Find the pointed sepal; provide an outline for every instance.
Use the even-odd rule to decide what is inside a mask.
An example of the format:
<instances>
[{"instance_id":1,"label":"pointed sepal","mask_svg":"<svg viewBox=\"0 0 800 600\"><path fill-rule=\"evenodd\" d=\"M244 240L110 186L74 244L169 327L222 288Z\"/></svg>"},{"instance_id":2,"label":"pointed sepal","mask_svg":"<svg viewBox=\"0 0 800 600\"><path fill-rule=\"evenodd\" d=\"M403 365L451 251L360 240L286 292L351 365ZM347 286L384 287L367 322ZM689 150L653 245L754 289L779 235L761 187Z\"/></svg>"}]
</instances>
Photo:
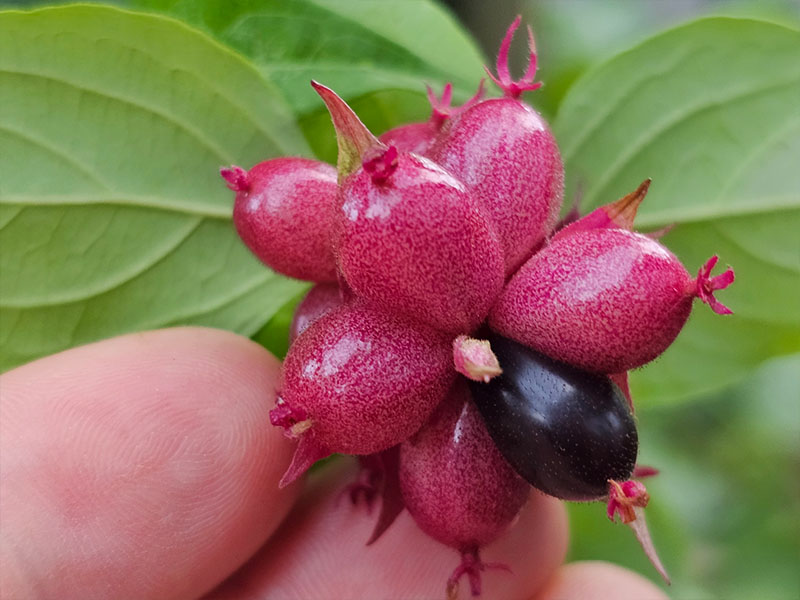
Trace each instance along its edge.
<instances>
[{"instance_id":1,"label":"pointed sepal","mask_svg":"<svg viewBox=\"0 0 800 600\"><path fill-rule=\"evenodd\" d=\"M657 571L668 585L671 583L669 576L655 549L645 518L644 510L649 502L649 496L644 485L640 481L630 480L620 483L614 480L609 480L609 490L607 512L609 518L613 523L618 515L621 522L631 527L646 556Z\"/></svg>"},{"instance_id":2,"label":"pointed sepal","mask_svg":"<svg viewBox=\"0 0 800 600\"><path fill-rule=\"evenodd\" d=\"M329 449L318 443L313 434L301 436L297 447L294 454L292 462L283 476L279 483L279 488L283 488L292 483L305 473L315 462L331 455L332 453Z\"/></svg>"},{"instance_id":3,"label":"pointed sepal","mask_svg":"<svg viewBox=\"0 0 800 600\"><path fill-rule=\"evenodd\" d=\"M627 400L631 413L634 413L634 406L631 393L630 391L628 371L624 371L619 373L610 374L609 377L620 389Z\"/></svg>"},{"instance_id":4,"label":"pointed sepal","mask_svg":"<svg viewBox=\"0 0 800 600\"><path fill-rule=\"evenodd\" d=\"M637 189L614 202L600 207L560 229L550 240L553 241L581 231L605 228L633 230L634 220L639 206L646 196L652 180L648 178L639 185Z\"/></svg>"},{"instance_id":5,"label":"pointed sepal","mask_svg":"<svg viewBox=\"0 0 800 600\"><path fill-rule=\"evenodd\" d=\"M402 497L399 478L399 445L383 451L379 455L382 465L383 477L381 495L381 508L372 533L366 544L370 545L376 542L392 524L405 507Z\"/></svg>"},{"instance_id":6,"label":"pointed sepal","mask_svg":"<svg viewBox=\"0 0 800 600\"><path fill-rule=\"evenodd\" d=\"M338 148L338 157L337 161L338 177L340 183L359 168L368 152L387 147L373 135L353 111L333 90L317 82L312 80L311 84L326 104L336 132Z\"/></svg>"}]
</instances>

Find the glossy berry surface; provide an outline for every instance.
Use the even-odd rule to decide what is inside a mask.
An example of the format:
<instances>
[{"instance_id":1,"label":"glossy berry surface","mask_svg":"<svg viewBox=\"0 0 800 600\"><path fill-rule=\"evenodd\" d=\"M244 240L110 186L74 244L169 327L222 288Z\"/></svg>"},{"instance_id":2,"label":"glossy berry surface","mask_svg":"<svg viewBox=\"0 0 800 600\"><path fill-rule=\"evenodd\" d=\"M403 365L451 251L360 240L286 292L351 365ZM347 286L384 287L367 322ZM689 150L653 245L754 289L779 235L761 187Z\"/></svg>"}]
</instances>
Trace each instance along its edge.
<instances>
[{"instance_id":1,"label":"glossy berry surface","mask_svg":"<svg viewBox=\"0 0 800 600\"><path fill-rule=\"evenodd\" d=\"M263 262L276 271L293 278L318 282L335 282L337 278L335 261L331 242L331 230L336 201L337 187L336 169L328 164L303 158L277 158L260 163L246 172L238 167L222 170L221 174L236 193L233 218L237 231L248 248Z\"/></svg>"},{"instance_id":2,"label":"glossy berry surface","mask_svg":"<svg viewBox=\"0 0 800 600\"><path fill-rule=\"evenodd\" d=\"M512 98L485 100L450 121L428 154L432 159L461 179L488 211L500 237L504 253L505 274L511 274L539 247L556 223L563 198L563 168L557 145L547 125L534 109Z\"/></svg>"},{"instance_id":3,"label":"glossy berry surface","mask_svg":"<svg viewBox=\"0 0 800 600\"><path fill-rule=\"evenodd\" d=\"M621 391L605 376L593 374L553 360L509 339L493 334L488 338L503 370L503 374L486 383L469 382L473 398L498 449L518 473L540 491L562 499L580 501L597 499L606 496L610 479L627 480L632 474L638 451L638 437L633 416Z\"/></svg>"},{"instance_id":4,"label":"glossy berry surface","mask_svg":"<svg viewBox=\"0 0 800 600\"><path fill-rule=\"evenodd\" d=\"M290 344L315 321L335 308L343 304L343 292L337 283L320 283L312 287L296 308L289 331L289 340Z\"/></svg>"},{"instance_id":5,"label":"glossy berry surface","mask_svg":"<svg viewBox=\"0 0 800 600\"><path fill-rule=\"evenodd\" d=\"M454 333L468 333L481 323L500 292L503 282L502 256L497 238L483 210L460 181L429 160L410 154L392 154L392 147L368 161L344 181L341 190L335 245L341 271L353 292L381 307L442 330Z\"/></svg>"},{"instance_id":6,"label":"glossy berry surface","mask_svg":"<svg viewBox=\"0 0 800 600\"><path fill-rule=\"evenodd\" d=\"M700 286L670 251L660 243L644 235L621 229L602 228L564 235L532 257L507 284L501 297L490 313L489 324L493 330L559 360L599 373L616 373L639 367L660 355L675 339L690 314L694 297L704 292L703 282L710 282L707 274L700 277Z\"/></svg>"},{"instance_id":7,"label":"glossy berry surface","mask_svg":"<svg viewBox=\"0 0 800 600\"><path fill-rule=\"evenodd\" d=\"M400 482L405 505L421 528L440 542L462 551L483 546L497 538L508 526L526 501L530 487L514 471L496 448L476 407L472 402L465 380L459 379L445 399L419 432L400 446Z\"/></svg>"},{"instance_id":8,"label":"glossy berry surface","mask_svg":"<svg viewBox=\"0 0 800 600\"><path fill-rule=\"evenodd\" d=\"M447 581L447 597L454 598L457 594L459 581L464 575L468 578L473 596L481 593L481 572L489 568L507 569L506 565L483 562L479 554L480 548L494 541L508 529L526 502L530 492L530 486L514 472L495 446L471 397L464 379L459 379L420 431L400 446L399 480L404 504L420 528L433 538L461 552L461 561Z\"/></svg>"},{"instance_id":9,"label":"glossy berry surface","mask_svg":"<svg viewBox=\"0 0 800 600\"><path fill-rule=\"evenodd\" d=\"M304 453L310 444L329 453L369 454L382 451L403 441L417 431L447 392L454 377L449 336L359 302L341 306L314 322L292 345L284 363L282 387L279 393L279 405L271 414L273 424L281 425L294 437L300 437Z\"/></svg>"},{"instance_id":10,"label":"glossy berry surface","mask_svg":"<svg viewBox=\"0 0 800 600\"><path fill-rule=\"evenodd\" d=\"M488 73L504 93L504 97L480 102L449 120L428 153L431 158L463 181L488 211L499 236L503 249L506 275L510 275L540 246L556 224L563 199L563 165L555 139L546 122L533 108L518 99L522 92L538 88L541 84L533 82L536 69L536 56L532 32L528 29L530 53L528 70L520 80L512 81L508 67L508 53L512 37L520 21L518 17L508 30L498 55L496 76Z\"/></svg>"}]
</instances>

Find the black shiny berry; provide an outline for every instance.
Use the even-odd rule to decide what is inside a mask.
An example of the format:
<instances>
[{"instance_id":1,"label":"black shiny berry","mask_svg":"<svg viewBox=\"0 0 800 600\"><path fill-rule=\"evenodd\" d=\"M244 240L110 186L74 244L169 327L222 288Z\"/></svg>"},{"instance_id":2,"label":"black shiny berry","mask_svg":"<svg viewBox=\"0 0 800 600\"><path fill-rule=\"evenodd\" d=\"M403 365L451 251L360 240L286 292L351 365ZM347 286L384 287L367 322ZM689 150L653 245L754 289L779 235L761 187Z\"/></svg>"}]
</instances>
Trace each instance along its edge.
<instances>
[{"instance_id":1,"label":"black shiny berry","mask_svg":"<svg viewBox=\"0 0 800 600\"><path fill-rule=\"evenodd\" d=\"M504 372L487 383L469 381L474 400L497 447L514 469L533 486L547 494L561 499L579 501L596 499L607 495L609 479L623 481L630 478L637 457L638 437L633 416L621 391L608 377L590 373L551 359L527 347L495 334L487 336Z\"/></svg>"}]
</instances>

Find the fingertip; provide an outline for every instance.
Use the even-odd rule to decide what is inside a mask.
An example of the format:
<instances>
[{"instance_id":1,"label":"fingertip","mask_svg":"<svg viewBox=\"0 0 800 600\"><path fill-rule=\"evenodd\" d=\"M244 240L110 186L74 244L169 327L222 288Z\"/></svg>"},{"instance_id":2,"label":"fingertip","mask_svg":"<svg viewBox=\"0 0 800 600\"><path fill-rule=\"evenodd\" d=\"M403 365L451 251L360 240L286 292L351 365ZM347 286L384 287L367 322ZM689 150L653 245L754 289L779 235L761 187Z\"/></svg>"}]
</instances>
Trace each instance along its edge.
<instances>
[{"instance_id":1,"label":"fingertip","mask_svg":"<svg viewBox=\"0 0 800 600\"><path fill-rule=\"evenodd\" d=\"M605 600L609 598L616 600L668 600L668 596L652 582L638 574L613 564L600 561L585 561L567 564L557 570L541 592L535 596L535 600Z\"/></svg>"},{"instance_id":2,"label":"fingertip","mask_svg":"<svg viewBox=\"0 0 800 600\"><path fill-rule=\"evenodd\" d=\"M277 483L291 460L293 445L268 423L268 411L272 408L280 375L280 362L260 346L232 333L206 328L186 327L128 335L81 347L30 363L3 375L3 432L0 436L4 473L3 546L21 572L17 586L34 586L41 597L122 597L193 597L216 585L250 556L279 524L300 489L295 485L279 491ZM48 572L66 573L58 582L46 576ZM48 580L59 589L47 591Z\"/></svg>"}]
</instances>

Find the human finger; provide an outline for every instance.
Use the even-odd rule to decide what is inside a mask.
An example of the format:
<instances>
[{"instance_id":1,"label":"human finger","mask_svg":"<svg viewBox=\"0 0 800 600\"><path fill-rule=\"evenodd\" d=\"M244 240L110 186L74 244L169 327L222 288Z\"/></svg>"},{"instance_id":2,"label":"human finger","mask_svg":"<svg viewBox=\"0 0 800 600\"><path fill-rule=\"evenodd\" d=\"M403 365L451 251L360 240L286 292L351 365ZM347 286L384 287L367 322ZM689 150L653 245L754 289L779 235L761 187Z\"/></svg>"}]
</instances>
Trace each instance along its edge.
<instances>
[{"instance_id":1,"label":"human finger","mask_svg":"<svg viewBox=\"0 0 800 600\"><path fill-rule=\"evenodd\" d=\"M458 552L427 537L405 510L376 543L368 547L364 545L374 525L375 515L367 516L364 508L339 499L345 486L355 478L355 469L351 462L344 461L312 476L300 500L267 545L239 572L208 596L208 600L296 599L301 600L436 598L444 597L446 580L460 561ZM501 599L526 598L544 583L564 559L567 541L567 529L565 512L560 502L533 492L531 498L514 527L496 542L481 550L481 556L487 562L504 562L511 568L513 574L500 570L488 570L481 573L486 597ZM462 580L459 598L469 598L469 584Z\"/></svg>"},{"instance_id":2,"label":"human finger","mask_svg":"<svg viewBox=\"0 0 800 600\"><path fill-rule=\"evenodd\" d=\"M295 486L279 491L277 483L289 463L293 447L268 421L281 366L273 356L250 341L227 332L200 328L180 328L129 335L78 348L31 363L2 375L0 454L2 461L2 483L0 487L2 595L9 598L193 598L209 590L244 562L266 539L284 517L299 490Z\"/></svg>"},{"instance_id":3,"label":"human finger","mask_svg":"<svg viewBox=\"0 0 800 600\"><path fill-rule=\"evenodd\" d=\"M568 564L558 569L542 591L535 596L535 600L606 600L610 598L617 600L667 600L667 595L653 583L638 574L613 564L599 561L587 561Z\"/></svg>"}]
</instances>

